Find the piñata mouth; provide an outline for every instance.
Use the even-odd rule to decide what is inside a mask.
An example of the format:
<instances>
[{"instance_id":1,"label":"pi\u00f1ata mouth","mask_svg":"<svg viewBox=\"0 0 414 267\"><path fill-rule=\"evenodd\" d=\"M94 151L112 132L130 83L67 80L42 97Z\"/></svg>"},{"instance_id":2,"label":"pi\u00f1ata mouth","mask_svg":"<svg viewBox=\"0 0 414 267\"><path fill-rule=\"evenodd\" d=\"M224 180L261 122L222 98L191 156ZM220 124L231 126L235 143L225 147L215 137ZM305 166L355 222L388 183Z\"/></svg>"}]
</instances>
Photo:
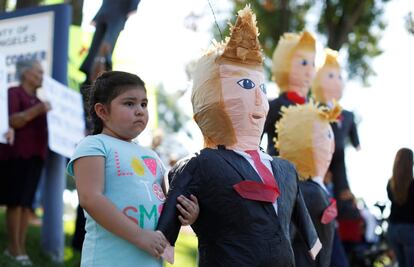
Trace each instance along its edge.
<instances>
[{"instance_id":1,"label":"pi\u00f1ata mouth","mask_svg":"<svg viewBox=\"0 0 414 267\"><path fill-rule=\"evenodd\" d=\"M251 113L251 117L256 120L262 119L264 116L264 114L262 113Z\"/></svg>"}]
</instances>

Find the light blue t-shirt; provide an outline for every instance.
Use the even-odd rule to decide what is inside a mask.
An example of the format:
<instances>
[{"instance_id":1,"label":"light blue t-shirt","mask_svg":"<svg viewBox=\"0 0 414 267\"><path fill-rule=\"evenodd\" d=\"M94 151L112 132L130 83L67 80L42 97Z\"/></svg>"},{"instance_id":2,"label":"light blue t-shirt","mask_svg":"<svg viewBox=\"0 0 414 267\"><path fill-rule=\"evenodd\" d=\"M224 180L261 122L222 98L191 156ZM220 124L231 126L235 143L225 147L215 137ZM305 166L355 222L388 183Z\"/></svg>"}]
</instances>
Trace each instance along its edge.
<instances>
[{"instance_id":1,"label":"light blue t-shirt","mask_svg":"<svg viewBox=\"0 0 414 267\"><path fill-rule=\"evenodd\" d=\"M154 230L157 224L165 198L161 186L161 182L165 173L165 169L156 153L135 143L131 143L103 134L88 136L80 142L67 167L67 172L73 177L73 162L77 159L87 156L101 156L105 158L105 172L104 195L126 216L142 228ZM86 220L86 233L82 251L81 267L135 267L139 266L148 267L162 267L162 261L158 260L127 241L116 236L105 229L85 212Z\"/></svg>"}]
</instances>

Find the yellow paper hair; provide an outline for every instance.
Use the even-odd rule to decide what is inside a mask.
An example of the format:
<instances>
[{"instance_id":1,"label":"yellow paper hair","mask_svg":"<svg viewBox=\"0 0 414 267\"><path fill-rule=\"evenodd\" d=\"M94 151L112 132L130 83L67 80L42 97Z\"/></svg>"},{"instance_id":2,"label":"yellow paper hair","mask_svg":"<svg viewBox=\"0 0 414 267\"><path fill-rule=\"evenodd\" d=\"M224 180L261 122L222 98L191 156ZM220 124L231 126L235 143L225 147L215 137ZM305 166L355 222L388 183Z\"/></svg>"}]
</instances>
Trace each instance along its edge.
<instances>
[{"instance_id":1,"label":"yellow paper hair","mask_svg":"<svg viewBox=\"0 0 414 267\"><path fill-rule=\"evenodd\" d=\"M321 76L324 69L329 68L334 68L340 71L340 66L337 59L338 57L338 52L334 50L328 48L324 50L326 55L325 60L325 61L323 66L319 68L313 81L311 90L314 98L317 102L326 104L325 103L327 102L323 93L323 89L321 85Z\"/></svg>"},{"instance_id":2,"label":"yellow paper hair","mask_svg":"<svg viewBox=\"0 0 414 267\"><path fill-rule=\"evenodd\" d=\"M205 147L215 147L219 145L231 146L237 142L235 133L231 123L230 119L225 110L223 99L219 70L220 63L237 64L249 65L252 68L262 69L263 58L258 38L259 33L256 24L256 17L248 5L244 9L239 11L235 25L231 27L230 38L226 38L226 42L214 43L197 62L195 67L192 94L191 98L193 106L194 118L201 130L204 138L204 143Z\"/></svg>"},{"instance_id":3,"label":"yellow paper hair","mask_svg":"<svg viewBox=\"0 0 414 267\"><path fill-rule=\"evenodd\" d=\"M255 14L251 10L249 4L243 10L238 11L238 17L234 26L231 26L231 35L228 39L223 53L222 58L232 61L239 62L245 64L262 65L263 59L261 48L258 38L259 34L258 29L256 26L257 23Z\"/></svg>"},{"instance_id":4,"label":"yellow paper hair","mask_svg":"<svg viewBox=\"0 0 414 267\"><path fill-rule=\"evenodd\" d=\"M288 91L290 65L291 59L294 53L298 50L302 50L314 52L316 51L316 41L312 34L306 31L300 34L290 33L286 33L280 38L272 57L272 72L273 78L282 92Z\"/></svg>"},{"instance_id":5,"label":"yellow paper hair","mask_svg":"<svg viewBox=\"0 0 414 267\"><path fill-rule=\"evenodd\" d=\"M316 164L314 156L314 150L319 148L314 146L314 127L316 122L319 122L318 126L324 129L330 128L329 122L331 121L333 116L337 116L337 111L340 106L335 106L335 108L331 109L316 106L312 101L310 103L282 108L282 118L277 122L276 127L278 134L278 138L276 143L276 147L280 153L280 157L288 160L295 165L301 179L307 179L316 176L317 174Z\"/></svg>"}]
</instances>

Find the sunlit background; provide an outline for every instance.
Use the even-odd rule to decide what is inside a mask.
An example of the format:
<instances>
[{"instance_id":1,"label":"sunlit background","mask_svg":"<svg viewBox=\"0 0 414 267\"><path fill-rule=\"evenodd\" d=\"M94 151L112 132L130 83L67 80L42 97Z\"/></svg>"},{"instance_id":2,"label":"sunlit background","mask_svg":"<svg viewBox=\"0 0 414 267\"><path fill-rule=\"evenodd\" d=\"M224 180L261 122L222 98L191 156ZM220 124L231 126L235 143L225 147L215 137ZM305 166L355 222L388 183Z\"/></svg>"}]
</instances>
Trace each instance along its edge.
<instances>
[{"instance_id":1,"label":"sunlit background","mask_svg":"<svg viewBox=\"0 0 414 267\"><path fill-rule=\"evenodd\" d=\"M370 86L364 86L358 81L347 81L344 96L341 102L344 108L355 112L362 149L359 153L349 146L346 151L347 171L352 190L357 197L362 197L370 206L377 201L387 201L385 188L387 181L391 175L393 161L396 151L401 147L414 148L414 128L412 121L414 107L411 103L414 98L414 35L410 35L404 27L406 13L414 10L414 3L410 0L398 0L387 3L384 16L388 23L380 43L384 53L372 61L372 66L378 75L369 79ZM188 90L180 99L181 106L191 117L191 105L189 95L191 82L185 70L188 63L199 57L201 53L211 42L214 17L207 0L181 0L179 5L174 1L152 1L141 1L137 14L130 18L118 41L115 52L115 68L134 72L140 75L147 83L155 85L162 84L167 91ZM202 147L201 135L195 123L189 122L187 127L193 134L193 140L182 138L189 153L198 150ZM86 31L94 31L89 22L98 9L101 1L85 1L83 27ZM229 14L231 6L229 2L222 0L209 0L218 19L234 17ZM268 90L269 98L277 97L277 88L269 78ZM189 21L188 14L195 14L197 19ZM311 25L314 19L311 11L308 17ZM324 48L319 40L318 53ZM320 52L317 56L317 63L322 61ZM312 32L316 33L316 29L308 28ZM147 138L143 138L142 142L149 142ZM317 6L312 10L316 13ZM197 27L196 32L191 27ZM345 58L342 54L340 58Z\"/></svg>"}]
</instances>

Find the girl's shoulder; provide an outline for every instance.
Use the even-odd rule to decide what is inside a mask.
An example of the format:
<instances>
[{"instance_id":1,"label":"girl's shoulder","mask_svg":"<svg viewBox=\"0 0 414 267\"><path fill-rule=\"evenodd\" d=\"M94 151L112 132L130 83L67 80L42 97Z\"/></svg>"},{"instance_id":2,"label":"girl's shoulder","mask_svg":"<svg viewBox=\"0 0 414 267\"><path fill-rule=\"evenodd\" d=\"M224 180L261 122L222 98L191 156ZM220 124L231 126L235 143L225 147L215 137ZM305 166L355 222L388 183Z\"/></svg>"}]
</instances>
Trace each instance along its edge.
<instances>
[{"instance_id":1,"label":"girl's shoulder","mask_svg":"<svg viewBox=\"0 0 414 267\"><path fill-rule=\"evenodd\" d=\"M104 143L100 138L95 135L91 135L87 136L78 143L72 156L67 166L67 171L69 175L73 176L73 164L77 159L88 156L100 156L105 157L107 153L107 150Z\"/></svg>"},{"instance_id":2,"label":"girl's shoulder","mask_svg":"<svg viewBox=\"0 0 414 267\"><path fill-rule=\"evenodd\" d=\"M103 134L97 134L95 135L89 135L82 139L78 146L86 146L101 147L106 149L110 149L110 147L117 147L127 145L130 143L121 140L117 138L113 137Z\"/></svg>"},{"instance_id":3,"label":"girl's shoulder","mask_svg":"<svg viewBox=\"0 0 414 267\"><path fill-rule=\"evenodd\" d=\"M99 135L89 135L85 137L78 143L77 148L78 149L83 147L92 146L102 146L105 144L105 140Z\"/></svg>"}]
</instances>

